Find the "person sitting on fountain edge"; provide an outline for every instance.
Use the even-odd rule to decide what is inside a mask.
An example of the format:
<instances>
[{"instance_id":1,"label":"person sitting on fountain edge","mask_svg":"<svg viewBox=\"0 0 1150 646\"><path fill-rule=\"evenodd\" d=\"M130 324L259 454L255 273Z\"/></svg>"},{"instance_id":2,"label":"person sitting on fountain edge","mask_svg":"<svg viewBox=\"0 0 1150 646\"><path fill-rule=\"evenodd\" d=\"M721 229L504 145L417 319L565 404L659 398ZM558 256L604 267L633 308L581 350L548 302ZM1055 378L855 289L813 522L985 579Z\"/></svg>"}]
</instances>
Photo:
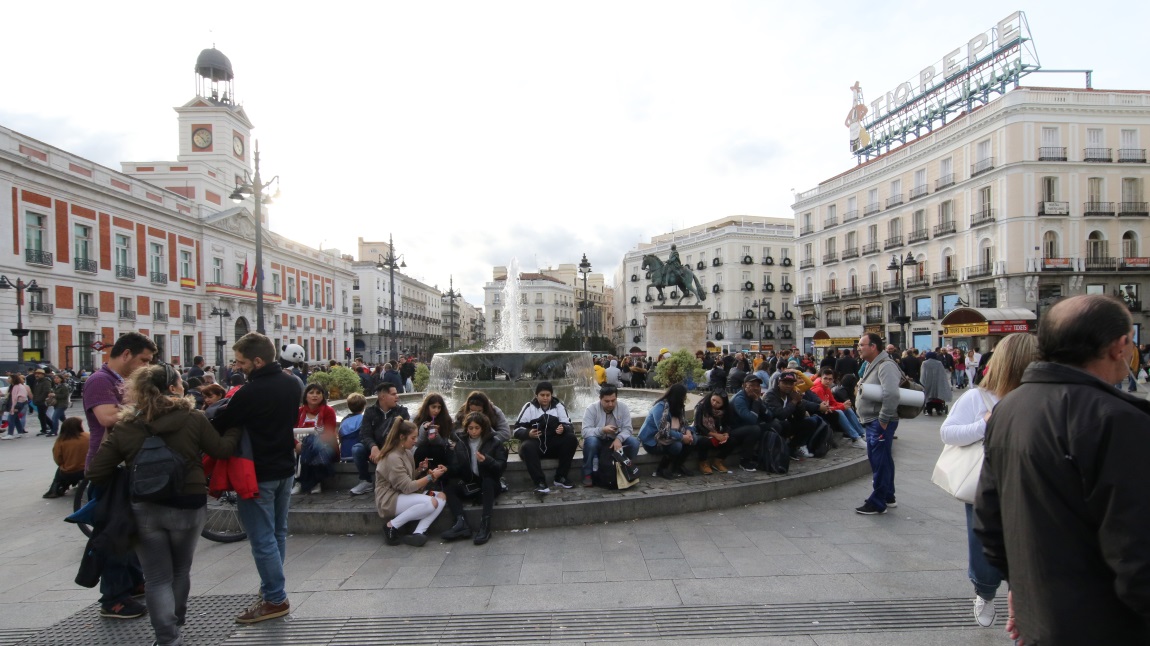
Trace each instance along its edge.
<instances>
[{"instance_id":1,"label":"person sitting on fountain edge","mask_svg":"<svg viewBox=\"0 0 1150 646\"><path fill-rule=\"evenodd\" d=\"M601 446L608 443L614 451L622 450L632 462L637 458L640 442L634 435L630 412L625 403L618 401L618 389L612 385L605 385L600 389L598 400L589 405L585 411L582 428L583 450L582 482L585 487L593 486L593 477ZM604 463L600 462L600 466L614 469L614 463Z\"/></svg>"},{"instance_id":2,"label":"person sitting on fountain edge","mask_svg":"<svg viewBox=\"0 0 1150 646\"><path fill-rule=\"evenodd\" d=\"M562 402L553 396L553 385L544 380L536 386L534 399L523 406L514 424L514 437L520 440L519 454L539 494L549 494L551 490L547 485L541 463L542 458L557 459L558 464L553 481L554 486L568 489L573 486L567 478L573 457L578 445L569 416Z\"/></svg>"}]
</instances>

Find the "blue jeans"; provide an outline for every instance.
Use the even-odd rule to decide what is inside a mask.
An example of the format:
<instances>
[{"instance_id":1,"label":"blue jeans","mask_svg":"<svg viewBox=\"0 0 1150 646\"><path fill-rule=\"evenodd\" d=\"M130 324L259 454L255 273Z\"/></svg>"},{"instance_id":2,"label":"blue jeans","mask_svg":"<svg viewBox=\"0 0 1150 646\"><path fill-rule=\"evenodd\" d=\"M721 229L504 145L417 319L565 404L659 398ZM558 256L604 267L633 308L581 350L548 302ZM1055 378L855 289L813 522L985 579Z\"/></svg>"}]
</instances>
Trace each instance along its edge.
<instances>
[{"instance_id":1,"label":"blue jeans","mask_svg":"<svg viewBox=\"0 0 1150 646\"><path fill-rule=\"evenodd\" d=\"M594 461L598 458L599 452L604 443L609 444L614 440L607 441L609 438L595 437L583 437L583 457L582 476L590 476L593 472ZM631 436L622 440L623 450L624 454L633 462L636 460L640 444L638 438Z\"/></svg>"},{"instance_id":2,"label":"blue jeans","mask_svg":"<svg viewBox=\"0 0 1150 646\"><path fill-rule=\"evenodd\" d=\"M263 600L277 605L288 599L285 588L286 582L283 566L286 554L287 523L293 476L284 479L259 482L259 497L252 499L239 499L237 509L244 530L247 534L254 560L261 579L260 589Z\"/></svg>"},{"instance_id":3,"label":"blue jeans","mask_svg":"<svg viewBox=\"0 0 1150 646\"><path fill-rule=\"evenodd\" d=\"M995 598L997 590L1003 579L1002 573L987 561L980 541L973 531L973 506L965 503L965 509L968 539L968 575L975 589L977 595L985 600L989 601Z\"/></svg>"},{"instance_id":4,"label":"blue jeans","mask_svg":"<svg viewBox=\"0 0 1150 646\"><path fill-rule=\"evenodd\" d=\"M51 431L53 434L57 434L59 430L61 422L67 417L67 407L57 407L53 409L53 414L51 420Z\"/></svg>"},{"instance_id":5,"label":"blue jeans","mask_svg":"<svg viewBox=\"0 0 1150 646\"><path fill-rule=\"evenodd\" d=\"M9 423L9 435L13 436L25 433L23 413L29 404L26 402L22 402L15 405L14 410L8 415Z\"/></svg>"},{"instance_id":6,"label":"blue jeans","mask_svg":"<svg viewBox=\"0 0 1150 646\"><path fill-rule=\"evenodd\" d=\"M864 430L854 410L849 407L838 412L839 417L838 421L845 434L852 440L861 438L864 434Z\"/></svg>"},{"instance_id":7,"label":"blue jeans","mask_svg":"<svg viewBox=\"0 0 1150 646\"><path fill-rule=\"evenodd\" d=\"M892 453L893 437L897 429L898 421L892 420L884 431L880 425L879 420L875 419L865 425L868 458L872 471L873 492L865 501L880 510L885 510L887 506L887 501L893 499L895 495L894 479L895 475L895 466Z\"/></svg>"},{"instance_id":8,"label":"blue jeans","mask_svg":"<svg viewBox=\"0 0 1150 646\"><path fill-rule=\"evenodd\" d=\"M352 456L358 471L359 480L367 482L374 482L374 477L372 473L374 466L370 462L369 458L370 454L370 449L361 442L357 442L352 449Z\"/></svg>"}]
</instances>

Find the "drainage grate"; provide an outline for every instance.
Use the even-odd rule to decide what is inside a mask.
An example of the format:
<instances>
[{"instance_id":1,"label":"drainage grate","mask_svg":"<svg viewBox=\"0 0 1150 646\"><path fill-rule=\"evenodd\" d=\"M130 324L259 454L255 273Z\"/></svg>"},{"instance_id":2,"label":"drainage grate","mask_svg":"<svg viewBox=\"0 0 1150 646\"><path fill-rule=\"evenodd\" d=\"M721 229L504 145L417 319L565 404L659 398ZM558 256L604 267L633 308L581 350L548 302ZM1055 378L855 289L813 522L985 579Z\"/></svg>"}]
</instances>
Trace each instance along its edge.
<instances>
[{"instance_id":1,"label":"drainage grate","mask_svg":"<svg viewBox=\"0 0 1150 646\"><path fill-rule=\"evenodd\" d=\"M226 642L226 646L272 646L298 644L325 644L332 646L443 644L531 644L551 641L612 642L629 639L649 641L665 639L749 637L843 633L857 633L974 628L971 603L967 598L926 598L879 601L625 609L442 615L339 619L300 619L241 628Z\"/></svg>"},{"instance_id":2,"label":"drainage grate","mask_svg":"<svg viewBox=\"0 0 1150 646\"><path fill-rule=\"evenodd\" d=\"M147 616L130 620L107 619L99 616L99 604L97 603L48 628L37 631L26 631L24 641L4 642L4 635L0 632L0 644L14 643L23 646L120 646L127 644L147 644L152 642L155 636ZM192 596L189 600L187 620L182 632L185 643L201 645L213 645L223 643L238 627L233 618L256 599L253 595Z\"/></svg>"}]
</instances>

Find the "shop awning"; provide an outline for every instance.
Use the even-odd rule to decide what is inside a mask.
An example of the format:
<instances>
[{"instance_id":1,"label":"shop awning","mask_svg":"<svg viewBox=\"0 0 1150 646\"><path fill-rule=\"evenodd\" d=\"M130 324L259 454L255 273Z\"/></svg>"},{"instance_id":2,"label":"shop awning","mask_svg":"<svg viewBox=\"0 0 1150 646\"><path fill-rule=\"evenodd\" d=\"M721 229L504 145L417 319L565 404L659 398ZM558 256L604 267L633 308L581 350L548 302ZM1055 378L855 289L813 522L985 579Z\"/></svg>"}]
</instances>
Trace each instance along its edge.
<instances>
[{"instance_id":1,"label":"shop awning","mask_svg":"<svg viewBox=\"0 0 1150 646\"><path fill-rule=\"evenodd\" d=\"M1017 332L1027 332L1032 330L1033 324L1037 317L1033 311L1023 308L982 308L960 307L951 311L942 319L943 335L951 337L969 336L1003 335Z\"/></svg>"}]
</instances>

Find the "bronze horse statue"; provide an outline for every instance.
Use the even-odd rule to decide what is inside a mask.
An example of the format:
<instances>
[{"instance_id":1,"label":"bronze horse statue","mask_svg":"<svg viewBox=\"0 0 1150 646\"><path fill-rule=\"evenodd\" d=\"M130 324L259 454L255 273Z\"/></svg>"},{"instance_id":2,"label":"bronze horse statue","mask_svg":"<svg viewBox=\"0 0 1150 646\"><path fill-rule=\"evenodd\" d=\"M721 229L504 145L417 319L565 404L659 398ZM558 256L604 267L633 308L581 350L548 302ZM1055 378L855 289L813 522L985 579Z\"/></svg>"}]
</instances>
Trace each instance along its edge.
<instances>
[{"instance_id":1,"label":"bronze horse statue","mask_svg":"<svg viewBox=\"0 0 1150 646\"><path fill-rule=\"evenodd\" d=\"M643 256L642 268L649 271L651 282L647 287L647 296L653 287L658 291L658 300L664 300L663 291L665 287L676 287L680 289L682 295L676 304L680 306L684 299L693 296L700 302L705 301L706 297L705 292L699 280L689 269L673 263L666 264L655 255L649 254Z\"/></svg>"}]
</instances>

